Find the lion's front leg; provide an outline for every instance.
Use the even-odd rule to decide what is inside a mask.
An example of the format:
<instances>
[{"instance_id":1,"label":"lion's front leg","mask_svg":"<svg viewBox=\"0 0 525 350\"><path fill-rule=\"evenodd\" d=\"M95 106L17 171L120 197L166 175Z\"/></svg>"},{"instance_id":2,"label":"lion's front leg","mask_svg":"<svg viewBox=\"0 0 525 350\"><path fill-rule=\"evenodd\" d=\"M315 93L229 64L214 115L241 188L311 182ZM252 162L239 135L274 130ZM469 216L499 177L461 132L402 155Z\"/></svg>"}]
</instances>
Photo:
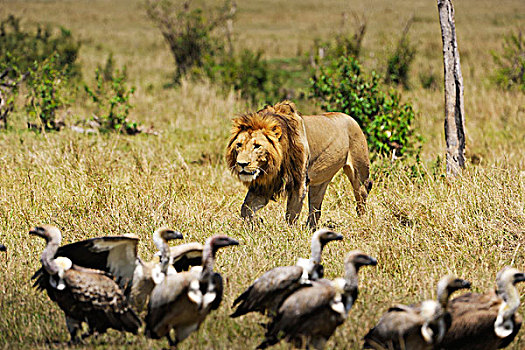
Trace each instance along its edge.
<instances>
[{"instance_id":1,"label":"lion's front leg","mask_svg":"<svg viewBox=\"0 0 525 350\"><path fill-rule=\"evenodd\" d=\"M289 191L287 201L287 206L286 217L287 221L290 225L295 223L299 216L302 209L303 202L306 192L306 185L304 182L302 185Z\"/></svg>"},{"instance_id":2,"label":"lion's front leg","mask_svg":"<svg viewBox=\"0 0 525 350\"><path fill-rule=\"evenodd\" d=\"M255 194L252 190L249 190L242 205L241 210L241 218L252 220L256 212L261 209L269 202L269 198Z\"/></svg>"}]
</instances>

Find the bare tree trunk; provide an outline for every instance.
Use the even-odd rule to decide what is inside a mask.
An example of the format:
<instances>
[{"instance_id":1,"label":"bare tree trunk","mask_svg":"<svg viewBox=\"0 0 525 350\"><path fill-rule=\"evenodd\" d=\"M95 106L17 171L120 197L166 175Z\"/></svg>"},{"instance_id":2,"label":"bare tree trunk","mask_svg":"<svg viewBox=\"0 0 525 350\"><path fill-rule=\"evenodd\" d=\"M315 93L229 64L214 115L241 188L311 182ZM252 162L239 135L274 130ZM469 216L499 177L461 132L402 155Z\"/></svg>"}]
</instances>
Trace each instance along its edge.
<instances>
[{"instance_id":1,"label":"bare tree trunk","mask_svg":"<svg viewBox=\"0 0 525 350\"><path fill-rule=\"evenodd\" d=\"M464 106L463 95L463 80L461 72L459 53L457 44L454 20L454 11L451 0L437 0L441 29L443 45L444 67L445 107L445 135L447 147L446 160L446 168L448 176L456 176L461 169L465 167L465 157L464 153L465 147Z\"/></svg>"}]
</instances>

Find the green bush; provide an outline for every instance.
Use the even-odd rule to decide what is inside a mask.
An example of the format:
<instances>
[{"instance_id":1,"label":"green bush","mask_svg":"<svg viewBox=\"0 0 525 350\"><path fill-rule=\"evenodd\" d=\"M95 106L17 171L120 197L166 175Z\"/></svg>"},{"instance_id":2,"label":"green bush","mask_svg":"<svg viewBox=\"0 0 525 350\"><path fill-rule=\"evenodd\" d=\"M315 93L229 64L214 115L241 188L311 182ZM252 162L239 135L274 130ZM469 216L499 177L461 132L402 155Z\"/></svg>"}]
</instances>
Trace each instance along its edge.
<instances>
[{"instance_id":1,"label":"green bush","mask_svg":"<svg viewBox=\"0 0 525 350\"><path fill-rule=\"evenodd\" d=\"M0 62L0 128L8 128L8 115L14 110L15 104L15 100L18 95L19 85L27 76L27 74L21 74L18 70L18 65L9 65L4 62Z\"/></svg>"},{"instance_id":2,"label":"green bush","mask_svg":"<svg viewBox=\"0 0 525 350\"><path fill-rule=\"evenodd\" d=\"M58 33L54 33L50 28L37 25L36 32L29 30L24 30L21 26L20 19L10 14L8 17L0 22L0 60L6 67L16 67L17 72L25 73L34 68L35 62L39 64L45 61L51 56L56 53L53 63L56 66L53 68L69 78L80 76L80 67L76 62L80 47L80 43L74 39L70 31L62 27ZM10 78L15 78L12 74Z\"/></svg>"},{"instance_id":3,"label":"green bush","mask_svg":"<svg viewBox=\"0 0 525 350\"><path fill-rule=\"evenodd\" d=\"M408 23L394 51L389 56L387 60L387 66L385 78L386 83L401 85L405 88L409 89L409 71L415 57L416 49L411 43L407 34L408 32L409 25Z\"/></svg>"},{"instance_id":4,"label":"green bush","mask_svg":"<svg viewBox=\"0 0 525 350\"><path fill-rule=\"evenodd\" d=\"M498 67L493 77L496 84L504 88L509 89L515 87L525 92L525 38L524 40L521 30L516 34L512 33L504 37L503 52L501 53L492 52L493 58Z\"/></svg>"},{"instance_id":5,"label":"green bush","mask_svg":"<svg viewBox=\"0 0 525 350\"><path fill-rule=\"evenodd\" d=\"M104 68L99 67L95 71L95 87L91 89L88 85L84 84L84 89L96 106L95 115L94 119L100 126L100 130L104 132L113 131L134 134L139 132L137 123L128 120L129 111L133 106L129 103L130 98L135 91L135 87L127 88L127 80L126 67L119 69L114 69L114 63L111 54L107 60Z\"/></svg>"},{"instance_id":6,"label":"green bush","mask_svg":"<svg viewBox=\"0 0 525 350\"><path fill-rule=\"evenodd\" d=\"M401 104L400 95L393 90L387 92L383 91L380 82L380 78L374 71L369 77L363 72L357 60L351 57L342 57L319 67L311 82L311 93L320 103L322 108L327 111L337 111L349 114L358 122L366 135L370 151L378 155L399 156L415 153L416 144L421 138L415 133L412 123L416 115L410 103Z\"/></svg>"},{"instance_id":7,"label":"green bush","mask_svg":"<svg viewBox=\"0 0 525 350\"><path fill-rule=\"evenodd\" d=\"M35 129L43 131L54 130L59 130L63 125L57 119L56 113L64 104L63 88L67 79L66 74L62 71L58 70L56 62L60 60L59 55L55 54L40 63L35 61L27 79L27 91L26 110L30 116L37 120L38 124L34 125L29 122L30 127L36 126Z\"/></svg>"},{"instance_id":8,"label":"green bush","mask_svg":"<svg viewBox=\"0 0 525 350\"><path fill-rule=\"evenodd\" d=\"M228 55L224 54L221 58L210 58L204 69L206 75L213 81L218 82L227 89L233 89L240 92L241 97L249 101L254 104L259 103L273 103L282 97L280 92L282 80L278 70L271 69L267 61L262 58L262 51L255 52L245 49L238 55Z\"/></svg>"},{"instance_id":9,"label":"green bush","mask_svg":"<svg viewBox=\"0 0 525 350\"><path fill-rule=\"evenodd\" d=\"M311 57L311 62L314 67L342 56L350 56L355 58L359 58L362 48L362 43L366 30L367 24L365 19L358 19L357 14L355 19L357 23L355 26L353 34L344 29L339 33L333 35L330 40L323 41L319 39L314 40Z\"/></svg>"}]
</instances>

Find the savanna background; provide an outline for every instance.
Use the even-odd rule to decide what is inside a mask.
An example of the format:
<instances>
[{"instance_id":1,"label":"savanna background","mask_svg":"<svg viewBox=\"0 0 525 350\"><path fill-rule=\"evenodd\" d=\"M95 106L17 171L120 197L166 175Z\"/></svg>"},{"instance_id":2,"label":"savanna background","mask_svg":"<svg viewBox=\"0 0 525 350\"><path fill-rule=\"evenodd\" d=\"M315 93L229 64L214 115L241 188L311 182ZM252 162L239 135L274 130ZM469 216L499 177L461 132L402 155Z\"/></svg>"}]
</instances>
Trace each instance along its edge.
<instances>
[{"instance_id":1,"label":"savanna background","mask_svg":"<svg viewBox=\"0 0 525 350\"><path fill-rule=\"evenodd\" d=\"M216 268L226 279L223 305L206 319L201 328L181 344L182 349L252 349L262 340L261 315L248 315L240 319L229 319L232 301L259 275L275 266L288 265L309 254L310 234L304 226L289 227L285 222L283 201L273 202L258 213L264 220L253 228L243 223L238 213L246 191L230 174L223 158L233 116L260 108L267 101L243 99L239 91L224 88L213 79L184 77L174 84L175 65L168 46L140 0L22 1L0 1L0 20L14 14L26 29L34 32L37 24L67 28L81 44L76 62L81 74L76 83L67 86L63 93L67 102L57 112L67 125L60 131L39 131L26 126L37 121L23 106L28 87L21 86L6 129L0 131L0 240L9 250L0 256L0 348L44 348L69 339L62 312L45 295L34 290L30 278L39 265L43 242L29 237L28 228L39 223L53 223L63 231L63 244L100 235L135 233L141 237L139 256L149 259L155 251L150 237L155 228L165 224L182 232L186 241L203 241L212 234L226 234L240 240L241 245L219 252ZM476 293L493 288L496 272L507 264L525 270L524 238L525 228L525 93L518 88L506 88L493 79L498 67L492 53L503 53L505 38L525 27L525 7L522 0L464 0L455 2L456 25L464 82L468 165L456 180L445 177L442 46L436 1L399 0L328 1L239 0L233 24L234 50L260 50L272 69L285 71L282 85L303 114L323 111L310 95L308 58L316 40L328 40L341 33L354 33L358 17L367 21L359 59L363 69L385 75L386 63L410 20L408 36L415 53L408 75L408 86L390 85L416 112L411 129L422 137L419 150L393 160L389 155L375 156L371 171L375 184L368 198L368 212L358 218L350 184L342 173L336 175L326 194L320 225L333 225L346 238L327 247L323 258L327 278L341 276L344 253L357 248L377 258L378 266L361 270L359 299L327 345L334 349L358 349L365 333L392 303L410 303L435 296L436 281L448 272L471 281ZM126 67L126 84L136 88L129 98L129 119L147 131L133 135L116 132L80 133L69 127L90 119L95 110L81 84L95 85L95 69L106 64L111 53L114 67ZM104 336L86 340L85 348L163 348L168 343L111 331ZM521 330L510 349L525 348L525 330ZM301 224L307 219L303 209Z\"/></svg>"}]
</instances>

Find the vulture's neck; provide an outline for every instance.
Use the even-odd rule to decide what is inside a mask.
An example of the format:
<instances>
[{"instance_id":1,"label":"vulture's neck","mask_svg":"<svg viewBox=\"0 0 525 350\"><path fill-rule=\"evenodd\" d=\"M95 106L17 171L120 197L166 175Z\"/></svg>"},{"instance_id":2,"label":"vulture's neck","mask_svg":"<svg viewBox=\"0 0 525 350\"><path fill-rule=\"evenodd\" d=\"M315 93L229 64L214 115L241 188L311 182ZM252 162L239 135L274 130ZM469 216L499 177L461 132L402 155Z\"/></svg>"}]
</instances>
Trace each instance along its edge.
<instances>
[{"instance_id":1,"label":"vulture's neck","mask_svg":"<svg viewBox=\"0 0 525 350\"><path fill-rule=\"evenodd\" d=\"M510 319L514 314L518 308L520 304L520 296L516 287L512 283L508 283L500 292L498 289L498 292L504 301L506 305L503 307L501 307L498 316L501 316L505 320Z\"/></svg>"},{"instance_id":2,"label":"vulture's neck","mask_svg":"<svg viewBox=\"0 0 525 350\"><path fill-rule=\"evenodd\" d=\"M211 245L207 245L204 247L203 254L203 261L201 277L201 281L210 281L213 275L213 271L215 260L215 250Z\"/></svg>"},{"instance_id":3,"label":"vulture's neck","mask_svg":"<svg viewBox=\"0 0 525 350\"><path fill-rule=\"evenodd\" d=\"M311 243L311 258L315 264L320 264L321 260L321 256L323 248L323 245L320 240L318 236L314 236Z\"/></svg>"},{"instance_id":4,"label":"vulture's neck","mask_svg":"<svg viewBox=\"0 0 525 350\"><path fill-rule=\"evenodd\" d=\"M169 246L166 241L161 237L160 236L155 234L153 237L154 242L156 246L159 250L161 254L160 261L160 265L161 273L166 274L169 266L170 255L170 251Z\"/></svg>"},{"instance_id":5,"label":"vulture's neck","mask_svg":"<svg viewBox=\"0 0 525 350\"><path fill-rule=\"evenodd\" d=\"M42 264L47 273L51 275L55 275L59 272L59 268L54 259L59 246L59 244L55 242L48 242L42 254L41 259Z\"/></svg>"},{"instance_id":6,"label":"vulture's neck","mask_svg":"<svg viewBox=\"0 0 525 350\"><path fill-rule=\"evenodd\" d=\"M345 294L352 297L352 303L357 299L358 291L358 273L359 267L352 263L345 265L345 279L346 283L345 290Z\"/></svg>"},{"instance_id":7,"label":"vulture's neck","mask_svg":"<svg viewBox=\"0 0 525 350\"><path fill-rule=\"evenodd\" d=\"M447 286L439 286L437 292L437 298L439 303L443 309L444 310L446 310L447 309L448 301L450 294Z\"/></svg>"}]
</instances>

